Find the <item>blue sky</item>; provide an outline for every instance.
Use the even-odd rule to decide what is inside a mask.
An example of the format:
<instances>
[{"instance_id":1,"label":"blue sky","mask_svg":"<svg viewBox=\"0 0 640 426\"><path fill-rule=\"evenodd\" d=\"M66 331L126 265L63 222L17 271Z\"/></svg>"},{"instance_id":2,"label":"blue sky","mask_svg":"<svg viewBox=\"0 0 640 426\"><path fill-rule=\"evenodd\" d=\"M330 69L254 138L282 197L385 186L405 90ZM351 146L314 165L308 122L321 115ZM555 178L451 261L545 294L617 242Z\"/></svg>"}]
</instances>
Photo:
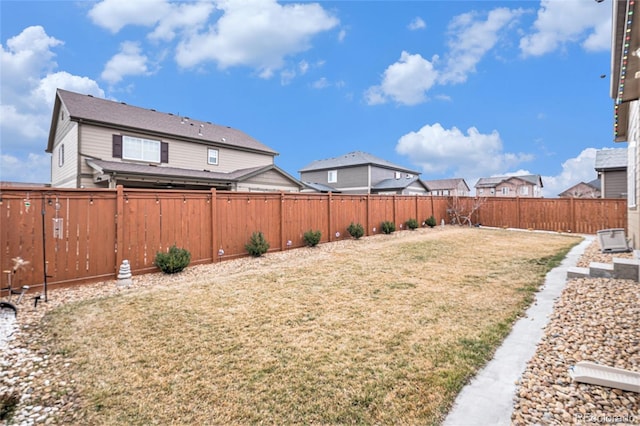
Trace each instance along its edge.
<instances>
[{"instance_id":1,"label":"blue sky","mask_svg":"<svg viewBox=\"0 0 640 426\"><path fill-rule=\"evenodd\" d=\"M471 188L480 177L523 173L542 174L545 196L551 197L577 183L595 179L594 162L596 149L626 147L613 142L613 102L609 96L611 0L473 1L330 1L324 2L253 0L174 2L163 0L44 1L0 1L2 59L0 109L0 181L50 182L50 156L45 153L56 87L238 128L280 153L274 162L296 178L307 163L360 150L420 172L423 180L464 177Z\"/></svg>"}]
</instances>

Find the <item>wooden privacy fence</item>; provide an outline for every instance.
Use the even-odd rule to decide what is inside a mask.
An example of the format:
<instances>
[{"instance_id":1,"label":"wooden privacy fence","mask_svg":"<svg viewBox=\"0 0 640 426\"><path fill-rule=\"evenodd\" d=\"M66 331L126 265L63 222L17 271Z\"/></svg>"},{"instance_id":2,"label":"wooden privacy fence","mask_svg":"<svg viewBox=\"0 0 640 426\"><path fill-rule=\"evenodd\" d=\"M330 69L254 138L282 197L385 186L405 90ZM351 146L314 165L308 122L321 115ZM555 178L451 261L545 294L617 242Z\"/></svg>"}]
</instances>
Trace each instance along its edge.
<instances>
[{"instance_id":1,"label":"wooden privacy fence","mask_svg":"<svg viewBox=\"0 0 640 426\"><path fill-rule=\"evenodd\" d=\"M451 205L470 206L478 199L424 196L281 193L251 193L204 191L161 191L117 188L116 190L31 188L2 188L0 192L0 266L3 271L11 269L15 256L30 261L29 265L14 276L14 285L28 285L38 289L47 280L49 288L115 278L124 258L129 261L134 274L157 271L154 262L157 251L165 251L174 244L191 252L192 264L209 263L246 256L245 245L254 231L262 231L270 245L270 251L280 251L304 246L303 234L310 230L321 230L321 243L350 238L346 230L351 222L363 224L366 235L379 234L382 221L392 221L400 231L408 219L413 218L421 222L433 214L439 225L443 219L449 224ZM610 199L530 199L492 198L483 201L472 217L473 224L498 227L507 227L593 234L601 228L626 228L626 201ZM0 287L7 287L7 274L2 273Z\"/></svg>"}]
</instances>

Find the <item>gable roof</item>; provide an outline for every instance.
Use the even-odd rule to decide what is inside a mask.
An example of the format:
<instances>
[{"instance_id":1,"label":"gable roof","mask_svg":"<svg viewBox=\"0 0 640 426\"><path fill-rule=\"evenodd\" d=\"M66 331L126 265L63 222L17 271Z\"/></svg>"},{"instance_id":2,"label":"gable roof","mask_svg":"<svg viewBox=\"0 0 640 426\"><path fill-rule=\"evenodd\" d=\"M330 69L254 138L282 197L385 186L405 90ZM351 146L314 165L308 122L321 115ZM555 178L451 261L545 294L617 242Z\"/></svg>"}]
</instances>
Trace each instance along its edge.
<instances>
[{"instance_id":1,"label":"gable roof","mask_svg":"<svg viewBox=\"0 0 640 426\"><path fill-rule=\"evenodd\" d=\"M527 182L533 185L540 185L540 187L543 187L542 180L540 175L516 175L512 176L501 176L484 178L480 178L477 182L474 187L477 188L490 188L498 186L500 183L505 182L512 179L519 179Z\"/></svg>"},{"instance_id":2,"label":"gable roof","mask_svg":"<svg viewBox=\"0 0 640 426\"><path fill-rule=\"evenodd\" d=\"M558 196L569 195L573 195L576 189L585 186L590 188L594 191L601 191L601 179L597 178L587 183L583 182L580 182L561 192Z\"/></svg>"},{"instance_id":3,"label":"gable roof","mask_svg":"<svg viewBox=\"0 0 640 426\"><path fill-rule=\"evenodd\" d=\"M429 189L422 180L421 181L418 177L414 177L409 179L386 179L381 181L372 187L372 190L393 190L404 189L408 187L417 182L426 190L424 191L429 191Z\"/></svg>"},{"instance_id":4,"label":"gable roof","mask_svg":"<svg viewBox=\"0 0 640 426\"><path fill-rule=\"evenodd\" d=\"M367 165L373 165L385 168L407 172L418 176L420 173L395 164L370 154L360 151L354 151L341 156L320 160L316 160L299 170L300 173L304 172L321 170L342 168L354 166Z\"/></svg>"},{"instance_id":5,"label":"gable roof","mask_svg":"<svg viewBox=\"0 0 640 426\"><path fill-rule=\"evenodd\" d=\"M303 181L303 185L308 188L318 192L328 193L329 192L340 193L342 192L328 185L318 183Z\"/></svg>"},{"instance_id":6,"label":"gable roof","mask_svg":"<svg viewBox=\"0 0 640 426\"><path fill-rule=\"evenodd\" d=\"M256 167L236 170L228 173L213 172L204 170L196 170L171 167L162 167L144 164L116 162L92 159L87 159L87 164L98 173L107 174L113 173L134 176L139 176L148 180L154 177L160 177L166 179L173 179L178 181L195 182L201 182L205 184L220 183L241 182L245 180L268 171L273 170L290 180L298 186L303 187L302 183L275 165L260 166Z\"/></svg>"},{"instance_id":7,"label":"gable roof","mask_svg":"<svg viewBox=\"0 0 640 426\"><path fill-rule=\"evenodd\" d=\"M627 148L615 148L613 149L603 149L596 151L595 170L600 171L610 169L626 169L627 165Z\"/></svg>"},{"instance_id":8,"label":"gable roof","mask_svg":"<svg viewBox=\"0 0 640 426\"><path fill-rule=\"evenodd\" d=\"M231 147L235 149L254 151L274 155L278 153L240 130L190 118L129 105L88 95L57 89L48 143L46 152L52 152L53 148L60 109L62 105L68 112L72 121L80 121L106 127L141 132L199 143L212 144Z\"/></svg>"},{"instance_id":9,"label":"gable roof","mask_svg":"<svg viewBox=\"0 0 640 426\"><path fill-rule=\"evenodd\" d=\"M463 178L452 178L448 179L428 180L423 182L428 186L430 191L450 189L457 188L460 183L462 183L466 189L466 190L470 190L466 182Z\"/></svg>"}]
</instances>

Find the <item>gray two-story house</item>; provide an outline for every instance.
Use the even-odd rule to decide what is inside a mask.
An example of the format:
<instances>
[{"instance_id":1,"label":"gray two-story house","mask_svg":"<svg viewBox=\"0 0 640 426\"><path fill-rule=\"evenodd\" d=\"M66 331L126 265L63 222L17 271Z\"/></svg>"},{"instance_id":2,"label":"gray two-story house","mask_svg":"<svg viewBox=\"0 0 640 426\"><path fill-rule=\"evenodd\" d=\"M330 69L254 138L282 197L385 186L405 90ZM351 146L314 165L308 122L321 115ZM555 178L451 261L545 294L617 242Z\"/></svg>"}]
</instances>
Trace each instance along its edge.
<instances>
[{"instance_id":1,"label":"gray two-story house","mask_svg":"<svg viewBox=\"0 0 640 426\"><path fill-rule=\"evenodd\" d=\"M419 172L392 163L365 152L355 151L337 157L314 161L306 166L299 170L301 181L310 189L321 190L325 192L337 192L347 194L383 194L426 195L428 191L427 186L421 181Z\"/></svg>"},{"instance_id":2,"label":"gray two-story house","mask_svg":"<svg viewBox=\"0 0 640 426\"><path fill-rule=\"evenodd\" d=\"M240 130L186 117L58 89L56 95L46 153L52 153L51 182L52 187L83 188L114 188L119 184L129 188L182 189L211 189L241 191L278 191L299 192L303 187L302 183L275 165L274 158L278 153Z\"/></svg>"}]
</instances>

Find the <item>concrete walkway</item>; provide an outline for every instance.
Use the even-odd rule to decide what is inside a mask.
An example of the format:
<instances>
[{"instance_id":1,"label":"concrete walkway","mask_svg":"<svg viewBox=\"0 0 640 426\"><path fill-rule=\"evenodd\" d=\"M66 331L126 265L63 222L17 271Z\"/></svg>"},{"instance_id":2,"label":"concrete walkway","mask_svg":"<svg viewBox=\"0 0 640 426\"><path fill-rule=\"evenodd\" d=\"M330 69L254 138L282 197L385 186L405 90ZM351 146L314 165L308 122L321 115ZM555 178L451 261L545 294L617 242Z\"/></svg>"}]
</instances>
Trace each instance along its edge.
<instances>
[{"instance_id":1,"label":"concrete walkway","mask_svg":"<svg viewBox=\"0 0 640 426\"><path fill-rule=\"evenodd\" d=\"M568 268L575 265L585 250L594 240L594 236L584 236L585 240L571 250L561 264L548 273L543 288L536 295L536 302L526 311L526 315L515 323L513 329L496 352L493 358L459 394L452 409L444 421L443 426L465 426L510 425L517 382L525 370L527 362L533 357L537 344L542 337L556 298L561 294L565 286Z\"/></svg>"}]
</instances>

